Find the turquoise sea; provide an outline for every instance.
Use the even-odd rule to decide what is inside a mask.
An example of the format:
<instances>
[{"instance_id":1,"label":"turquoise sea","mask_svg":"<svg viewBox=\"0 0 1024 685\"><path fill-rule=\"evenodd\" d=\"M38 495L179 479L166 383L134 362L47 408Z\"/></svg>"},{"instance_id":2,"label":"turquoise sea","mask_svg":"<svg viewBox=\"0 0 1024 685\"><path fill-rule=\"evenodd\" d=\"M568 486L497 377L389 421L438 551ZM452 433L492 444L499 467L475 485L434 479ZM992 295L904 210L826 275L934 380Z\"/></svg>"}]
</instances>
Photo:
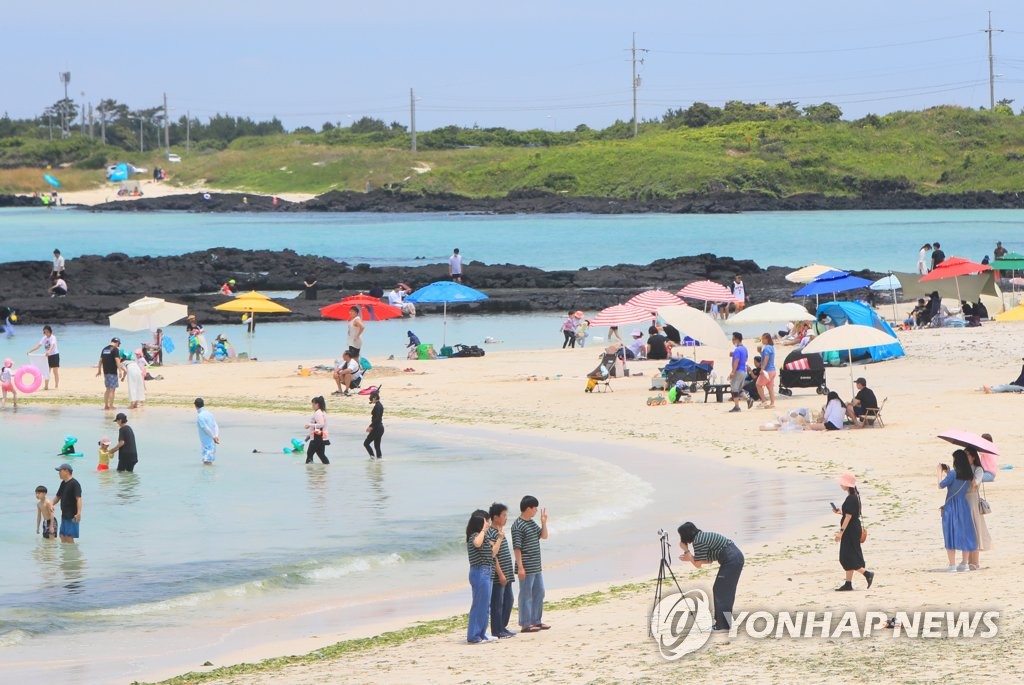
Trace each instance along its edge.
<instances>
[{"instance_id":1,"label":"turquoise sea","mask_svg":"<svg viewBox=\"0 0 1024 685\"><path fill-rule=\"evenodd\" d=\"M644 264L662 258L708 253L754 260L761 266L777 265L798 267L815 261L846 269L915 270L918 249L925 242L942 242L946 254L980 260L1000 239L1009 250L1024 252L1024 210L978 210L783 212L718 215L518 215L512 216L409 214L206 214L110 212L102 213L68 209L0 209L0 261L49 260L53 248L60 248L66 257L120 251L130 255L171 255L218 246L276 250L289 248L298 252L325 255L354 264L409 265L446 260L453 247L459 247L467 262L524 264L545 269L573 269L623 263Z\"/></svg>"}]
</instances>

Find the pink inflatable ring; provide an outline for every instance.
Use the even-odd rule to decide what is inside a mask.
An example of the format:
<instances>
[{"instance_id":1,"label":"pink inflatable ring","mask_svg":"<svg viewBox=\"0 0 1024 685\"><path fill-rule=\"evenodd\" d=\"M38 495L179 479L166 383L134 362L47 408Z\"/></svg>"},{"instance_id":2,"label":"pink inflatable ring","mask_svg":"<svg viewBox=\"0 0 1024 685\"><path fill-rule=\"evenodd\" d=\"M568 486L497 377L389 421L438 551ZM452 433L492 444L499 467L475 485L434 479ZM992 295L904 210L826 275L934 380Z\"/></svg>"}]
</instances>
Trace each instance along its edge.
<instances>
[{"instance_id":1,"label":"pink inflatable ring","mask_svg":"<svg viewBox=\"0 0 1024 685\"><path fill-rule=\"evenodd\" d=\"M18 391L24 394L30 394L38 390L42 383L42 374L40 370L33 366L22 366L14 373L13 382ZM26 375L31 378L26 380Z\"/></svg>"}]
</instances>

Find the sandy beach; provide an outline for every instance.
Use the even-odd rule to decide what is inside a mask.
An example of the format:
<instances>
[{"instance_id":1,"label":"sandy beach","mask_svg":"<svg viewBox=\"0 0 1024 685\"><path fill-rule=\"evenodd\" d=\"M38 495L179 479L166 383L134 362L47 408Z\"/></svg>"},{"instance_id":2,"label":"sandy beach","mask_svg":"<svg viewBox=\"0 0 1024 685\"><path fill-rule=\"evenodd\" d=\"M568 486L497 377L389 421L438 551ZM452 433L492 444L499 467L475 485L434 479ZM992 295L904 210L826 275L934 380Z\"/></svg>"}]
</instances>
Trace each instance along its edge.
<instances>
[{"instance_id":1,"label":"sandy beach","mask_svg":"<svg viewBox=\"0 0 1024 685\"><path fill-rule=\"evenodd\" d=\"M856 368L885 403L885 428L791 434L759 430L774 412L757 408L730 415L730 404L704 403L702 392L689 404L650 407L646 402L657 362L630 363L633 376L611 380L615 392L584 394L584 374L594 367L598 349L490 353L484 358L426 362L374 358L376 381L386 385L389 431L400 431L403 421L472 425L594 442L612 440L629 450L668 444L710 460L781 473L832 476L851 469L861 481L869 539L864 548L867 565L879 575L870 591L858 575L854 592L835 594L842 577L834 535L838 519L823 501L820 521L768 544L744 548L747 560L737 595L736 611L778 610L835 611L999 610L999 636L958 640L899 638L882 629L865 638L763 639L714 635L705 648L674 663L664 660L646 634L658 549L652 539L652 572L628 588L548 587L549 602L598 591L604 594L581 601L563 601L543 617L554 629L482 646L465 645L464 629L450 626L394 645L388 639L372 640L337 657L224 674L202 682L242 683L387 682L500 682L514 676L545 683L661 682L714 678L718 682L928 682L953 677L963 682L1016 681L1024 670L1015 658L1024 615L1017 579L1024 535L1011 522L1024 511L1016 446L1022 438L1018 395L980 393L982 384L1008 383L1020 371L1020 324L987 324L981 328L902 332L906 358ZM952 446L934 437L947 427L992 433L1003 452L999 463L1018 466L1001 472L986 494L995 511L988 518L995 549L982 555L982 570L966 574L940 573L946 564L938 508L945 494L936 487L935 465L950 461ZM210 405L283 409L333 389L327 374L299 375L296 361L164 366L161 381L148 384L150 403L187 405L199 393ZM89 402L101 412L100 385L93 369L63 369L60 392L39 393L30 400ZM686 507L686 492L702 486L699 480L679 483L679 520L637 520L638 536L663 526L671 531L687 518L712 531L716 522ZM279 645L276 655L309 653L343 639L365 638L409 624L377 625L355 634L323 635ZM684 590L711 587L716 569L696 571L676 560L673 567ZM812 389L795 389L794 397L779 397L777 411L822 405ZM829 369L828 382L845 400L851 397L848 369ZM364 402L331 402L333 412L365 416ZM238 653L237 661L253 662L274 654ZM709 355L725 369L725 350Z\"/></svg>"},{"instance_id":2,"label":"sandy beach","mask_svg":"<svg viewBox=\"0 0 1024 685\"><path fill-rule=\"evenodd\" d=\"M151 179L147 180L143 176L130 182L129 187L137 184L144 197L151 198L200 193L238 193L239 191L214 188L204 184L181 186L166 182L156 182ZM139 196L118 196L118 191L123 184L119 183L105 183L103 186L88 190L61 192L60 194L65 204L73 204L89 206L110 202L129 202L139 199ZM282 193L277 196L289 202L302 202L313 198L316 194L296 193ZM260 193L252 193L253 197Z\"/></svg>"}]
</instances>

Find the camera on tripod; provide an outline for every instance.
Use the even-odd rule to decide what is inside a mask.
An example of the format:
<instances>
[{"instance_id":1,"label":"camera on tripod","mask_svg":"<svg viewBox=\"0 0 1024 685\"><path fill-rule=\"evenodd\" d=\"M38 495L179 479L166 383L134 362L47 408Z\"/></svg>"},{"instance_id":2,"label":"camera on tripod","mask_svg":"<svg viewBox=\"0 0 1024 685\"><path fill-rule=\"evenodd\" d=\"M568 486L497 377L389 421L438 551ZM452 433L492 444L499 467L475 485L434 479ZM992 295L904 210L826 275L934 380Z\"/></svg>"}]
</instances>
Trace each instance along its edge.
<instances>
[{"instance_id":1,"label":"camera on tripod","mask_svg":"<svg viewBox=\"0 0 1024 685\"><path fill-rule=\"evenodd\" d=\"M662 528L657 531L657 534L659 537L663 542L667 542L668 538L668 532L664 529Z\"/></svg>"}]
</instances>

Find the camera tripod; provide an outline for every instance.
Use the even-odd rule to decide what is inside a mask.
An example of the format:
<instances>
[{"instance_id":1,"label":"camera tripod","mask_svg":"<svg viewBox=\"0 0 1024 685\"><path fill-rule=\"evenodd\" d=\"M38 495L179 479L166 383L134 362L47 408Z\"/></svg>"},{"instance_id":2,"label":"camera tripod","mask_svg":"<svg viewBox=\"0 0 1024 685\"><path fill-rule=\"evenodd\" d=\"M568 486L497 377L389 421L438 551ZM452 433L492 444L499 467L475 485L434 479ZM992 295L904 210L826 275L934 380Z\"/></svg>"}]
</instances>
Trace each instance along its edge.
<instances>
[{"instance_id":1,"label":"camera tripod","mask_svg":"<svg viewBox=\"0 0 1024 685\"><path fill-rule=\"evenodd\" d=\"M668 532L659 529L658 533L660 542L661 556L652 609L652 619L649 623L649 635L653 636L654 617L657 616L660 624L660 604L664 595L664 588L670 576L680 595L684 594L671 566L671 546L668 539Z\"/></svg>"}]
</instances>

